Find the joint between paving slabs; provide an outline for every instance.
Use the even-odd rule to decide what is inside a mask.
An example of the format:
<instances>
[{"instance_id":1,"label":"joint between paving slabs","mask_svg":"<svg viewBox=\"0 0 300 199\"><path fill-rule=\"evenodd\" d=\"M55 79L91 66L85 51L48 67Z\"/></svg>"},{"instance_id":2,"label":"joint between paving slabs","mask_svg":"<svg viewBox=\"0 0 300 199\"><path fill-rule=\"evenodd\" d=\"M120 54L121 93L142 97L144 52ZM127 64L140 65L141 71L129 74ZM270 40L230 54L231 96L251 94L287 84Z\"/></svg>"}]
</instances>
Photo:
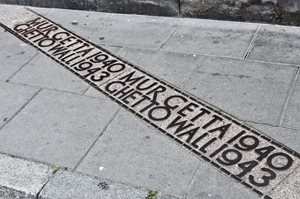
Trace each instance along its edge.
<instances>
[{"instance_id":1,"label":"joint between paving slabs","mask_svg":"<svg viewBox=\"0 0 300 199\"><path fill-rule=\"evenodd\" d=\"M285 100L285 101L282 111L281 116L279 122L279 127L282 127L283 122L285 113L289 103L290 99L291 96L293 92L296 85L297 80L299 76L300 70L299 68L298 68L295 75L292 80L288 94Z\"/></svg>"},{"instance_id":2,"label":"joint between paving slabs","mask_svg":"<svg viewBox=\"0 0 300 199\"><path fill-rule=\"evenodd\" d=\"M29 6L29 10L33 12L42 16L46 16L45 17L49 15L54 9L55 8L46 9L48 10L44 15L37 13L39 12L34 10L35 7L31 7L31 9Z\"/></svg>"},{"instance_id":3,"label":"joint between paving slabs","mask_svg":"<svg viewBox=\"0 0 300 199\"><path fill-rule=\"evenodd\" d=\"M200 160L197 167L194 172L194 174L191 179L186 190L184 194L184 198L187 198L189 192L192 186L196 179L198 171L200 168L200 166L201 160Z\"/></svg>"},{"instance_id":4,"label":"joint between paving slabs","mask_svg":"<svg viewBox=\"0 0 300 199\"><path fill-rule=\"evenodd\" d=\"M88 86L87 90L84 90L84 93L81 93L73 91L65 90L61 90L56 88L52 88L36 86L28 84L15 82L10 81L6 82L8 81L0 81L7 84L10 84L15 85L28 87L37 89L41 89L50 91L54 91L63 93L67 93L69 94L82 96L90 98L97 98L97 97L86 95L83 94L90 88L90 86Z\"/></svg>"},{"instance_id":5,"label":"joint between paving slabs","mask_svg":"<svg viewBox=\"0 0 300 199\"><path fill-rule=\"evenodd\" d=\"M115 118L117 114L118 114L121 109L121 107L119 107L115 113L103 129L98 136L94 141L91 146L90 146L86 152L82 157L71 171L75 171L87 155L94 146L96 143L101 137L105 132L107 128Z\"/></svg>"},{"instance_id":6,"label":"joint between paving slabs","mask_svg":"<svg viewBox=\"0 0 300 199\"><path fill-rule=\"evenodd\" d=\"M29 60L24 63L26 64L24 64L16 71L9 77L6 79L6 82L10 82L11 77L12 78L19 72L27 65L40 53L36 50L35 49L36 52Z\"/></svg>"},{"instance_id":7,"label":"joint between paving slabs","mask_svg":"<svg viewBox=\"0 0 300 199\"><path fill-rule=\"evenodd\" d=\"M39 199L40 197L41 192L49 182L51 179L52 178L53 178L55 174L53 175L51 175L40 189L36 195L36 199Z\"/></svg>"},{"instance_id":8,"label":"joint between paving slabs","mask_svg":"<svg viewBox=\"0 0 300 199\"><path fill-rule=\"evenodd\" d=\"M172 29L170 33L167 37L161 44L158 48L157 50L159 51L169 39L174 33L176 30L179 24L181 23L182 19L179 19L178 23L176 23L174 28Z\"/></svg>"},{"instance_id":9,"label":"joint between paving slabs","mask_svg":"<svg viewBox=\"0 0 300 199\"><path fill-rule=\"evenodd\" d=\"M90 42L90 37L97 31L103 28L104 26L105 25L100 25L92 31L91 32L87 37L87 41L88 39ZM111 14L107 17L106 21L110 20L112 18L113 14ZM88 15L90 15L89 13Z\"/></svg>"},{"instance_id":10,"label":"joint between paving slabs","mask_svg":"<svg viewBox=\"0 0 300 199\"><path fill-rule=\"evenodd\" d=\"M53 172L55 168L56 170L57 166L53 166L55 167L52 167L52 171L50 172L52 172L50 176L40 189L36 195L36 198L39 199L40 197L41 192L49 182L53 177L54 179L54 177L56 174L58 170L62 169L64 169L59 167L55 172Z\"/></svg>"},{"instance_id":11,"label":"joint between paving slabs","mask_svg":"<svg viewBox=\"0 0 300 199\"><path fill-rule=\"evenodd\" d=\"M6 123L3 124L0 128L0 133L2 129L11 121L27 106L42 90L41 87L37 92L33 94L34 95L30 97L25 104L12 115L6 122Z\"/></svg>"},{"instance_id":12,"label":"joint between paving slabs","mask_svg":"<svg viewBox=\"0 0 300 199\"><path fill-rule=\"evenodd\" d=\"M295 68L300 68L300 65L288 63L280 62L276 62L263 60L249 59L248 58L244 59L243 57L237 57L222 55L218 55L208 54L202 53L204 54L195 53L197 55L201 56L205 56L215 58L219 58L232 59L244 61L253 62L269 64L273 64L287 66ZM193 54L193 53L181 52L179 53L186 54ZM173 51L163 51L166 52L175 52Z\"/></svg>"},{"instance_id":13,"label":"joint between paving slabs","mask_svg":"<svg viewBox=\"0 0 300 199\"><path fill-rule=\"evenodd\" d=\"M258 26L251 40L245 53L243 56L243 59L247 59L248 56L252 48L253 44L255 41L257 37L259 30L260 32L261 26L262 25L258 25Z\"/></svg>"},{"instance_id":14,"label":"joint between paving slabs","mask_svg":"<svg viewBox=\"0 0 300 199\"><path fill-rule=\"evenodd\" d=\"M186 85L194 74L195 74L198 68L202 66L205 62L207 58L208 57L204 55L204 56L198 65L194 68L189 76L186 81L186 82L183 83L182 87L185 88L186 88L187 85Z\"/></svg>"}]
</instances>

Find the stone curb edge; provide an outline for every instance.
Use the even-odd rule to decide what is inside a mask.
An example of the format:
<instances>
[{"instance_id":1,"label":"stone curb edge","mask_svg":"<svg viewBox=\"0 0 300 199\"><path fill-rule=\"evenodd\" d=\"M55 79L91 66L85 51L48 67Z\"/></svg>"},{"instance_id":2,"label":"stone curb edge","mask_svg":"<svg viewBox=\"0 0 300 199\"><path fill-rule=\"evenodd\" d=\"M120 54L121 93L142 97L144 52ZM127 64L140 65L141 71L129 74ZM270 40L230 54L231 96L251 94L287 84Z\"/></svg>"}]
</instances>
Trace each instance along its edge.
<instances>
[{"instance_id":1,"label":"stone curb edge","mask_svg":"<svg viewBox=\"0 0 300 199\"><path fill-rule=\"evenodd\" d=\"M20 158L0 153L0 199L13 199L17 198L26 199L70 199L81 198L94 199L98 198L105 199L172 199L179 199L175 197L164 195L160 192L143 187L114 182L108 180L90 176L63 168Z\"/></svg>"}]
</instances>

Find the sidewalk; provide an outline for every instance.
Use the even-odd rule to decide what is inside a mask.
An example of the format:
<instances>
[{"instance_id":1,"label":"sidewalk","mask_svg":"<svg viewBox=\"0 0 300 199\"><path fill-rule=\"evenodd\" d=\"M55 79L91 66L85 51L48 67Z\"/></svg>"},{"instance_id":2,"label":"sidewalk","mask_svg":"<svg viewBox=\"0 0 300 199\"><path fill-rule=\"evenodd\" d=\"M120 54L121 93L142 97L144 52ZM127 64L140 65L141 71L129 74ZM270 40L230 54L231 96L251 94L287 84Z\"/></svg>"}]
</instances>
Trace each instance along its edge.
<instances>
[{"instance_id":1,"label":"sidewalk","mask_svg":"<svg viewBox=\"0 0 300 199\"><path fill-rule=\"evenodd\" d=\"M73 189L58 180L72 178L72 175L94 176L114 183L123 190L133 189L133 192L116 192L130 194L134 198L146 198L150 190L158 190L160 195L191 199L207 198L212 199L255 199L261 196L187 150L135 115L123 108L51 59L0 27L0 153L18 157L42 166L42 177L32 195L43 193L42 186L59 188L60 184L66 185L64 192ZM31 8L35 11L67 29L100 46L138 66L154 76L169 83L179 89L215 106L246 123L300 154L300 89L299 71L300 63L300 28L283 26L193 19L114 14L94 12ZM266 191L270 197L276 199L284 197L295 199L300 198L299 179L299 160L295 157L295 169L289 170L285 177L277 181L272 190ZM51 168L58 164L62 169L51 177ZM0 160L0 169L8 157L4 155ZM59 196L50 194L48 198L60 198ZM84 185L77 185L76 190L81 190ZM64 194L61 198L72 197ZM116 198L109 195L105 198ZM21 7L10 6L17 9Z\"/></svg>"}]
</instances>

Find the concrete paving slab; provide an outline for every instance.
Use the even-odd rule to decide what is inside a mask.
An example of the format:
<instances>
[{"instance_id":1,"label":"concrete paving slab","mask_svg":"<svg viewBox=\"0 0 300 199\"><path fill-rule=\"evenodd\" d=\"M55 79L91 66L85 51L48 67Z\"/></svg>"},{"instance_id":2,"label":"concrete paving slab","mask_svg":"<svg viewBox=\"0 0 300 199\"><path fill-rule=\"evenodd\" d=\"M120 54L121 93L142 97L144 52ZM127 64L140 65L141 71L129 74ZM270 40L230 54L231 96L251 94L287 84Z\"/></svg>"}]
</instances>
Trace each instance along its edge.
<instances>
[{"instance_id":1,"label":"concrete paving slab","mask_svg":"<svg viewBox=\"0 0 300 199\"><path fill-rule=\"evenodd\" d=\"M98 137L117 111L118 107L110 101L95 99L73 94L44 90L33 100L7 125L1 130L0 139L0 151L5 153L17 155L21 157L33 159L67 167L72 168L77 164L93 143Z\"/></svg>"},{"instance_id":2,"label":"concrete paving slab","mask_svg":"<svg viewBox=\"0 0 300 199\"><path fill-rule=\"evenodd\" d=\"M3 81L7 80L9 78L13 75L27 62L34 57L37 53L36 49L35 49L21 41L14 36L12 35L8 32L4 32L4 29L0 28L0 41L1 45L0 52L0 80Z\"/></svg>"},{"instance_id":3,"label":"concrete paving slab","mask_svg":"<svg viewBox=\"0 0 300 199\"><path fill-rule=\"evenodd\" d=\"M134 15L124 15L114 14L103 26L92 34L90 38L91 41L97 44L106 44L119 46L132 47L152 49L158 49L162 44L168 37L176 26L180 19L176 18L171 18L153 17Z\"/></svg>"},{"instance_id":4,"label":"concrete paving slab","mask_svg":"<svg viewBox=\"0 0 300 199\"><path fill-rule=\"evenodd\" d=\"M252 126L258 129L271 137L287 146L296 151L299 153L300 153L300 144L299 146L300 140L300 130L296 130L279 127L276 127L268 125L253 123L248 123Z\"/></svg>"},{"instance_id":5,"label":"concrete paving slab","mask_svg":"<svg viewBox=\"0 0 300 199\"><path fill-rule=\"evenodd\" d=\"M201 161L200 165L187 193L187 199L235 199L239 198L250 199L259 199L260 197L249 189L236 182L235 180L229 178L215 169L206 163Z\"/></svg>"},{"instance_id":6,"label":"concrete paving slab","mask_svg":"<svg viewBox=\"0 0 300 199\"><path fill-rule=\"evenodd\" d=\"M47 16L52 10L52 8L48 8L36 7L30 7L30 9L38 13L39 14L44 15L42 16Z\"/></svg>"},{"instance_id":7,"label":"concrete paving slab","mask_svg":"<svg viewBox=\"0 0 300 199\"><path fill-rule=\"evenodd\" d=\"M103 135L98 141L77 169L78 171L103 178L107 178L116 181L140 185L159 190L166 194L181 197L183 196L196 170L199 160L180 147L164 137L158 132L122 109L117 115L113 122L109 125Z\"/></svg>"},{"instance_id":8,"label":"concrete paving slab","mask_svg":"<svg viewBox=\"0 0 300 199\"><path fill-rule=\"evenodd\" d=\"M291 95L288 101L287 107L284 113L283 119L282 126L292 128L300 129L300 88L300 79L299 74Z\"/></svg>"},{"instance_id":9,"label":"concrete paving slab","mask_svg":"<svg viewBox=\"0 0 300 199\"><path fill-rule=\"evenodd\" d=\"M242 60L223 58L207 58L201 66L197 68L190 80L185 89L195 95L208 102L213 104L243 120L252 121L262 123L277 125L279 122L286 98L288 94L292 80L296 72L296 69L292 67L254 62L247 62Z\"/></svg>"},{"instance_id":10,"label":"concrete paving slab","mask_svg":"<svg viewBox=\"0 0 300 199\"><path fill-rule=\"evenodd\" d=\"M57 63L46 56L42 54L39 54L27 64L15 75L11 78L11 82L19 83L39 87L52 89L56 89L66 91L70 91L76 93L83 93L89 86L88 84L79 79L68 71L62 67Z\"/></svg>"},{"instance_id":11,"label":"concrete paving slab","mask_svg":"<svg viewBox=\"0 0 300 199\"><path fill-rule=\"evenodd\" d=\"M161 49L165 51L180 52L195 54L205 54L222 56L237 57L241 58L245 53L256 30L258 25L254 24L242 23L223 23L222 21L206 20L184 19L167 41L166 41Z\"/></svg>"},{"instance_id":12,"label":"concrete paving slab","mask_svg":"<svg viewBox=\"0 0 300 199\"><path fill-rule=\"evenodd\" d=\"M178 87L183 87L184 83L186 83L189 78L193 73L195 69L200 65L204 58L204 56L179 53L165 52L159 51L147 50L128 48L124 48L119 55L121 57L140 67L150 73L164 80L173 84Z\"/></svg>"},{"instance_id":13,"label":"concrete paving slab","mask_svg":"<svg viewBox=\"0 0 300 199\"><path fill-rule=\"evenodd\" d=\"M276 62L292 64L299 65L300 59L299 55L300 51L300 27L295 27L291 26L285 27L286 26L268 25L263 25L257 35L257 37L254 42L251 50L248 56L248 59Z\"/></svg>"},{"instance_id":14,"label":"concrete paving slab","mask_svg":"<svg viewBox=\"0 0 300 199\"><path fill-rule=\"evenodd\" d=\"M38 193L47 182L51 175L51 167L42 164L36 163L21 159L12 157L7 155L0 154L0 199L14 199L18 198L27 199L32 199L36 198Z\"/></svg>"},{"instance_id":15,"label":"concrete paving slab","mask_svg":"<svg viewBox=\"0 0 300 199\"><path fill-rule=\"evenodd\" d=\"M74 10L60 9L53 9L47 14L47 18L48 18L61 25L71 31L75 32L79 35L85 38L87 38L96 30L100 27L104 25L111 16L113 14L107 13L102 13L85 11L81 11L79 12Z\"/></svg>"},{"instance_id":16,"label":"concrete paving slab","mask_svg":"<svg viewBox=\"0 0 300 199\"><path fill-rule=\"evenodd\" d=\"M10 120L19 110L23 108L26 103L37 93L38 89L26 86L16 85L0 82L0 99L1 103L0 110L0 128Z\"/></svg>"},{"instance_id":17,"label":"concrete paving slab","mask_svg":"<svg viewBox=\"0 0 300 199\"><path fill-rule=\"evenodd\" d=\"M82 198L91 199L142 199L146 198L148 194L148 190L144 188L140 188L134 187L119 183L115 183L108 180L100 179L73 172L61 170L56 173L56 174L47 184L43 189L39 195L39 198L44 199L84 199Z\"/></svg>"}]
</instances>

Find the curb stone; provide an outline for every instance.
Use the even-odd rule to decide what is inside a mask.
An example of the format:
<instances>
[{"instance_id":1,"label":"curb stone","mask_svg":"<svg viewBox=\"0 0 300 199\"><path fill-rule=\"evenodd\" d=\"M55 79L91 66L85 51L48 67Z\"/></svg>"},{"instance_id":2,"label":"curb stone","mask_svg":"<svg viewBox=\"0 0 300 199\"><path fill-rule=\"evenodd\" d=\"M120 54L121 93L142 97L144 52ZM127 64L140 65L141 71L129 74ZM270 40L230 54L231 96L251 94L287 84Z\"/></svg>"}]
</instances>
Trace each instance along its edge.
<instances>
[{"instance_id":1,"label":"curb stone","mask_svg":"<svg viewBox=\"0 0 300 199\"><path fill-rule=\"evenodd\" d=\"M69 171L65 169L60 169L54 175L52 167L44 164L2 154L0 154L0 199L37 199L35 198L44 199L80 199L84 198L89 199L145 199L150 191L148 188L141 187L137 187L121 183L116 183L108 180L90 176L76 172ZM175 197L163 195L162 193L158 193L156 199L179 199Z\"/></svg>"},{"instance_id":2,"label":"curb stone","mask_svg":"<svg viewBox=\"0 0 300 199\"><path fill-rule=\"evenodd\" d=\"M88 175L61 169L49 181L44 187L41 191L38 197L40 199L83 199L81 198L94 199L146 199L150 191L149 189L142 187L138 187L120 183L113 182L106 179L102 179L95 177L88 176ZM154 199L179 199L172 196L165 196L158 192L158 196Z\"/></svg>"},{"instance_id":3,"label":"curb stone","mask_svg":"<svg viewBox=\"0 0 300 199\"><path fill-rule=\"evenodd\" d=\"M43 164L32 162L18 158L16 158L6 155L0 154L0 198L3 199L23 198L26 199L36 198L37 195L42 188L47 182L51 175L51 167Z\"/></svg>"}]
</instances>

